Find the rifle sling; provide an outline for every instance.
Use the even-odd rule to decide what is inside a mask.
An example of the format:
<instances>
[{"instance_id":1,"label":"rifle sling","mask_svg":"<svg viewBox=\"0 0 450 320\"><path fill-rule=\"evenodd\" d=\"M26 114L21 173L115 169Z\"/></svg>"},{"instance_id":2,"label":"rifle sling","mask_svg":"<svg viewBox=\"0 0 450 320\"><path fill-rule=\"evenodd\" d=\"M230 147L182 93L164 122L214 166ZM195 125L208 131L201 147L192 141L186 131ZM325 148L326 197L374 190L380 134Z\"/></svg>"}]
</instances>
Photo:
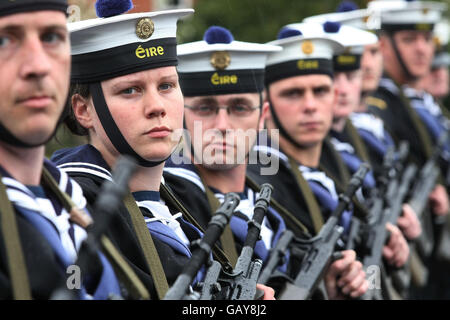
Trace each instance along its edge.
<instances>
[{"instance_id":1,"label":"rifle sling","mask_svg":"<svg viewBox=\"0 0 450 320\"><path fill-rule=\"evenodd\" d=\"M8 263L8 267L14 299L19 300L32 300L30 285L27 270L23 253L14 209L7 195L6 188L2 181L2 177L0 174L0 218L1 230L6 251Z\"/></svg>"},{"instance_id":2,"label":"rifle sling","mask_svg":"<svg viewBox=\"0 0 450 320\"><path fill-rule=\"evenodd\" d=\"M308 229L303 225L299 219L298 219L278 202L272 197L271 197L270 201L270 205L280 214L288 227L288 229L294 232L298 236L305 235L309 235ZM247 175L246 178L246 183L253 191L259 192L261 188L256 182Z\"/></svg>"},{"instance_id":3,"label":"rifle sling","mask_svg":"<svg viewBox=\"0 0 450 320\"><path fill-rule=\"evenodd\" d=\"M327 143L332 157L335 161L338 167L339 172L341 179L338 178L334 173L329 170L321 163L319 165L319 169L325 173L329 177L333 180L335 186L338 193L345 193L345 186L344 184L350 182L350 175L346 166L340 155L329 142L325 142ZM364 218L368 215L367 210L358 200L355 195L352 199L353 204L358 210L354 212L355 216L358 211L363 215L359 218ZM340 182L341 180L345 181L344 183Z\"/></svg>"},{"instance_id":4,"label":"rifle sling","mask_svg":"<svg viewBox=\"0 0 450 320\"><path fill-rule=\"evenodd\" d=\"M101 243L106 255L108 256L109 260L113 262L113 267L116 274L120 279L122 283L126 286L129 293L130 293L131 299L136 300L140 299L145 300L150 300L150 294L141 281L134 272L129 265L124 259L120 252L116 248L107 236L103 235L101 239Z\"/></svg>"},{"instance_id":5,"label":"rifle sling","mask_svg":"<svg viewBox=\"0 0 450 320\"><path fill-rule=\"evenodd\" d=\"M352 123L350 119L347 119L346 124L344 129L347 133L350 138L352 143L351 144L355 147L355 151L359 158L365 162L370 162L370 160L367 149L366 148L362 139L357 130Z\"/></svg>"},{"instance_id":6,"label":"rifle sling","mask_svg":"<svg viewBox=\"0 0 450 320\"><path fill-rule=\"evenodd\" d=\"M176 197L170 189L162 183L161 183L160 187L160 191L163 199L168 202L175 206L177 210L181 212L183 216L186 220L197 228L204 234L204 230L197 221ZM232 270L232 267L228 258L224 251L215 244L213 248L213 254L216 260L227 270Z\"/></svg>"},{"instance_id":7,"label":"rifle sling","mask_svg":"<svg viewBox=\"0 0 450 320\"><path fill-rule=\"evenodd\" d=\"M134 198L129 191L124 200L124 203L131 218L134 229L138 238L139 243L143 251L145 259L148 265L155 287L159 299L162 300L167 292L169 287L160 258L157 251L150 233L148 229L143 216Z\"/></svg>"},{"instance_id":8,"label":"rifle sling","mask_svg":"<svg viewBox=\"0 0 450 320\"><path fill-rule=\"evenodd\" d=\"M230 263L231 263L233 268L234 268L236 264L238 259L238 255L234 238L231 228L230 228L229 223L225 228L220 238L220 242L223 249L229 259ZM215 212L219 207L220 203L212 191L207 185L203 179L201 178L204 187L208 202L211 208L211 212Z\"/></svg>"},{"instance_id":9,"label":"rifle sling","mask_svg":"<svg viewBox=\"0 0 450 320\"><path fill-rule=\"evenodd\" d=\"M134 299L143 299L147 300L151 298L149 293L141 281L125 260L119 251L112 243L109 238L103 235L101 239L101 242L104 253L109 257L109 261L111 262L116 274L132 295ZM44 166L42 176L42 182L51 189L65 209L70 213L74 210L78 210L78 209L69 195L60 189L57 183L45 167Z\"/></svg>"},{"instance_id":10,"label":"rifle sling","mask_svg":"<svg viewBox=\"0 0 450 320\"><path fill-rule=\"evenodd\" d=\"M307 207L313 222L314 229L317 235L318 234L324 223L322 215L321 210L313 193L307 182L303 177L299 169L296 161L290 157L288 157L291 170L302 193L306 201Z\"/></svg>"},{"instance_id":11,"label":"rifle sling","mask_svg":"<svg viewBox=\"0 0 450 320\"><path fill-rule=\"evenodd\" d=\"M424 153L427 158L430 158L432 154L432 141L425 126L419 116L410 104L409 100L405 97L402 90L399 90L400 93L399 96L405 106L405 110L407 114L414 126L419 136L422 148Z\"/></svg>"}]
</instances>

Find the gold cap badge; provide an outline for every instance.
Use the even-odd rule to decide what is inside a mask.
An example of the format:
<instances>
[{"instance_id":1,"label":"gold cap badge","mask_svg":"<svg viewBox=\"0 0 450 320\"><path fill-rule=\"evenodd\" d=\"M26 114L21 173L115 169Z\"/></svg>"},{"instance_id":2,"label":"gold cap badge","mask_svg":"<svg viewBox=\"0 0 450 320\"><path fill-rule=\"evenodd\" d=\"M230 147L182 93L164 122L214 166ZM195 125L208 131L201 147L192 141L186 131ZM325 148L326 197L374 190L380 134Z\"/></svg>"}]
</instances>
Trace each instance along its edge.
<instances>
[{"instance_id":1,"label":"gold cap badge","mask_svg":"<svg viewBox=\"0 0 450 320\"><path fill-rule=\"evenodd\" d=\"M312 42L308 40L307 40L302 43L301 48L303 52L304 53L308 55L314 52L314 46Z\"/></svg>"},{"instance_id":2,"label":"gold cap badge","mask_svg":"<svg viewBox=\"0 0 450 320\"><path fill-rule=\"evenodd\" d=\"M231 58L229 53L225 51L218 51L216 52L215 52L211 55L210 62L213 67L218 70L222 70L226 69L229 65L231 61Z\"/></svg>"},{"instance_id":3,"label":"gold cap badge","mask_svg":"<svg viewBox=\"0 0 450 320\"><path fill-rule=\"evenodd\" d=\"M146 39L150 38L154 31L154 25L153 21L149 18L143 18L138 21L138 22L136 26L136 35L141 39Z\"/></svg>"}]
</instances>

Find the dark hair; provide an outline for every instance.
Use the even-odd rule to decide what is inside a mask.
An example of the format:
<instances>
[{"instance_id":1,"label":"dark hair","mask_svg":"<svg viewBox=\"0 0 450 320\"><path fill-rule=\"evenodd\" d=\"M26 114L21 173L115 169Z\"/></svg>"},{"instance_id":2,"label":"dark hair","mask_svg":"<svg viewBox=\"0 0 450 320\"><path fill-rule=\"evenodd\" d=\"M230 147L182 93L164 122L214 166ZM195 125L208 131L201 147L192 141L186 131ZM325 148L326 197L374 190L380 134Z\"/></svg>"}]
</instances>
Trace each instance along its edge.
<instances>
[{"instance_id":1,"label":"dark hair","mask_svg":"<svg viewBox=\"0 0 450 320\"><path fill-rule=\"evenodd\" d=\"M80 124L76 118L73 111L72 104L72 99L73 95L78 94L87 100L90 96L89 84L81 84L75 83L70 85L69 94L64 111L65 114L62 120L72 133L81 136L88 136L88 130L82 126Z\"/></svg>"}]
</instances>

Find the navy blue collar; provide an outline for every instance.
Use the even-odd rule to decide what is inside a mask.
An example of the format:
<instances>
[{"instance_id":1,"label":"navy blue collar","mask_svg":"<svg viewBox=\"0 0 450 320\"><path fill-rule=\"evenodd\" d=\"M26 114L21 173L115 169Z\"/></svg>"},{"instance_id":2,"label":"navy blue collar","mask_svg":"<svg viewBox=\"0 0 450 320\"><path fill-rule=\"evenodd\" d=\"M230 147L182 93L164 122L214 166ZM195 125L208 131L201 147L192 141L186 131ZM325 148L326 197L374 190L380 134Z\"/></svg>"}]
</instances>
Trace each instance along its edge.
<instances>
[{"instance_id":1,"label":"navy blue collar","mask_svg":"<svg viewBox=\"0 0 450 320\"><path fill-rule=\"evenodd\" d=\"M136 191L138 192L133 192L132 194L136 201L154 201L159 202L161 198L160 197L160 193L157 191Z\"/></svg>"}]
</instances>

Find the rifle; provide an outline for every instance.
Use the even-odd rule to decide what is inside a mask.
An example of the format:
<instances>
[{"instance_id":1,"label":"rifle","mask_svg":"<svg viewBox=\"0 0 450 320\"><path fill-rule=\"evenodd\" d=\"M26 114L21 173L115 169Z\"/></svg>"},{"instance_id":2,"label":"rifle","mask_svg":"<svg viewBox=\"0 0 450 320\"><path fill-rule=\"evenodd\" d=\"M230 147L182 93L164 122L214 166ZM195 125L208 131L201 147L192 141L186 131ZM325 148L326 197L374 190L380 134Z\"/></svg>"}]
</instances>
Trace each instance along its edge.
<instances>
[{"instance_id":1,"label":"rifle","mask_svg":"<svg viewBox=\"0 0 450 320\"><path fill-rule=\"evenodd\" d=\"M438 161L443 149L444 149L448 139L448 131L445 131L440 137L437 144L434 149L431 157L427 161L421 169L418 176L417 183L415 183L412 189L410 198L408 202L417 215L423 226L423 230L420 236L414 241L417 247L418 252L424 257L428 256L432 253L434 243L432 225L431 216L424 214L424 209L428 202L428 198L435 186L440 172Z\"/></svg>"},{"instance_id":2,"label":"rifle","mask_svg":"<svg viewBox=\"0 0 450 320\"><path fill-rule=\"evenodd\" d=\"M294 239L294 233L287 229L284 230L275 247L273 247L270 251L269 259L267 261L259 277L258 282L262 284L267 284L272 277L277 275L278 271L276 270L278 266L282 264L287 251L291 243ZM280 273L279 276L286 276Z\"/></svg>"},{"instance_id":3,"label":"rifle","mask_svg":"<svg viewBox=\"0 0 450 320\"><path fill-rule=\"evenodd\" d=\"M86 227L87 237L82 243L80 248L78 257L75 263L80 269L80 275L94 274L99 270L100 266L98 260L98 252L101 251L101 239L108 228L117 209L120 205L128 189L129 182L137 167L136 161L131 157L122 155L117 160L114 171L112 173L112 181L107 180L103 183L93 208L94 212L98 212L97 218L95 222L90 224ZM65 283L59 286L52 295L52 300L69 300L78 299L77 290L69 290ZM120 297L111 297L111 299L120 299Z\"/></svg>"},{"instance_id":4,"label":"rifle","mask_svg":"<svg viewBox=\"0 0 450 320\"><path fill-rule=\"evenodd\" d=\"M282 292L280 292L279 299L295 300L304 300L309 298L314 294L328 267L332 262L340 256L340 254L335 255L335 248L337 243L343 232L343 227L338 225L339 220L343 213L349 206L355 193L362 185L364 178L370 169L368 163L363 163L357 171L352 177L345 192L339 195L339 200L338 205L322 228L317 236L309 240L297 240L302 244L308 246L308 248L298 273L292 284L287 282Z\"/></svg>"},{"instance_id":5,"label":"rifle","mask_svg":"<svg viewBox=\"0 0 450 320\"><path fill-rule=\"evenodd\" d=\"M346 249L351 250L357 248L360 256L364 256L370 252L372 245L374 234L370 226L375 224L381 215L385 202L385 194L389 183L395 170L396 164L396 156L395 149L392 145L387 151L383 159L382 171L377 180L377 188L373 190L369 202L369 207L368 214L364 221L354 216L352 218L349 234L346 243ZM407 157L409 143L403 141L399 148L398 158L403 159Z\"/></svg>"},{"instance_id":6,"label":"rifle","mask_svg":"<svg viewBox=\"0 0 450 320\"><path fill-rule=\"evenodd\" d=\"M270 184L266 183L261 186L260 193L255 203L253 217L248 223L248 232L242 249L237 261L235 268L230 272L223 270L218 263L214 261L212 265L208 270L203 284L200 299L205 300L211 300L219 297L216 295L220 290L225 300L252 300L256 298L257 289L256 288L257 280L261 270L262 262L260 259L253 259L254 248L260 236L261 229L261 225L268 209L273 188Z\"/></svg>"},{"instance_id":7,"label":"rifle","mask_svg":"<svg viewBox=\"0 0 450 320\"><path fill-rule=\"evenodd\" d=\"M183 269L182 273L177 278L172 286L165 295L164 300L197 300L199 297L197 292L189 292L190 286L202 266L207 263L213 248L215 244L219 239L240 201L239 196L235 193L227 193L225 196L224 201L218 208L208 224L203 237L192 244L192 256L188 263ZM215 262L221 265L216 260Z\"/></svg>"},{"instance_id":8,"label":"rifle","mask_svg":"<svg viewBox=\"0 0 450 320\"><path fill-rule=\"evenodd\" d=\"M363 259L363 264L365 271L372 266L382 267L382 250L389 236L386 226L388 222L395 225L402 212L402 207L413 179L417 171L417 167L411 163L403 170L402 161L400 161L393 172L392 170L391 179L384 196L384 206L380 214L372 219L368 229L370 234L369 241L367 241L366 248L367 253ZM381 299L380 291L374 291L378 289L377 287L366 292L363 299ZM399 175L402 171L404 175ZM398 157L402 160L404 157Z\"/></svg>"}]
</instances>

